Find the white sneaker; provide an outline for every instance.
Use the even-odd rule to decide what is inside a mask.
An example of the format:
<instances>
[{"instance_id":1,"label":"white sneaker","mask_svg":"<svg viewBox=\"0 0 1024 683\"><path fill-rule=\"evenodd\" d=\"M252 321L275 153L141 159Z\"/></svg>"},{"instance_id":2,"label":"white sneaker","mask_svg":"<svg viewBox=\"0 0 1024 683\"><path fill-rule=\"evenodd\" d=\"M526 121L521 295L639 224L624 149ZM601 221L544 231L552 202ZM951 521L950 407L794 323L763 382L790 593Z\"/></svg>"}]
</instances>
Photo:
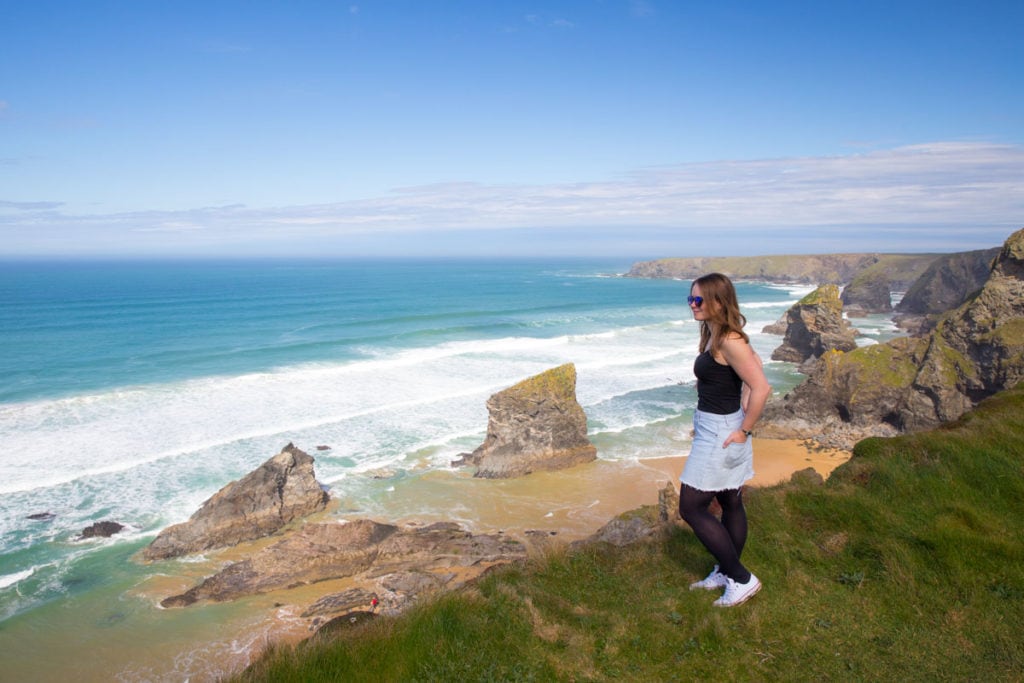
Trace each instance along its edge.
<instances>
[{"instance_id":1,"label":"white sneaker","mask_svg":"<svg viewBox=\"0 0 1024 683\"><path fill-rule=\"evenodd\" d=\"M719 571L719 565L715 565L710 574L702 580L690 584L689 590L696 590L700 589L711 590L726 587L727 577Z\"/></svg>"},{"instance_id":2,"label":"white sneaker","mask_svg":"<svg viewBox=\"0 0 1024 683\"><path fill-rule=\"evenodd\" d=\"M745 583L739 583L726 576L726 588L724 594L713 603L715 606L726 607L736 606L746 601L755 595L761 588L761 582L752 573L750 579Z\"/></svg>"}]
</instances>

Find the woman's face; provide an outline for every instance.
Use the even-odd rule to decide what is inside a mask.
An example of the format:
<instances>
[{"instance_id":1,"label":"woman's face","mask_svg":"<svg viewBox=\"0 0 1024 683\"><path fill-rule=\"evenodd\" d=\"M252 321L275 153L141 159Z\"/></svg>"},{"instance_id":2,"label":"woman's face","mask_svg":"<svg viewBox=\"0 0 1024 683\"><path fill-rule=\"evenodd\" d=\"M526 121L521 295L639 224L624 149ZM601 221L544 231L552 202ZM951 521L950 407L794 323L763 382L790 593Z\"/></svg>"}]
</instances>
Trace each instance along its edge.
<instances>
[{"instance_id":1,"label":"woman's face","mask_svg":"<svg viewBox=\"0 0 1024 683\"><path fill-rule=\"evenodd\" d=\"M700 321L706 320L706 309L709 305L708 301L703 301L699 306L696 301L689 302L689 307L694 319ZM690 297L703 299L701 289L698 284L694 284L691 288Z\"/></svg>"}]
</instances>

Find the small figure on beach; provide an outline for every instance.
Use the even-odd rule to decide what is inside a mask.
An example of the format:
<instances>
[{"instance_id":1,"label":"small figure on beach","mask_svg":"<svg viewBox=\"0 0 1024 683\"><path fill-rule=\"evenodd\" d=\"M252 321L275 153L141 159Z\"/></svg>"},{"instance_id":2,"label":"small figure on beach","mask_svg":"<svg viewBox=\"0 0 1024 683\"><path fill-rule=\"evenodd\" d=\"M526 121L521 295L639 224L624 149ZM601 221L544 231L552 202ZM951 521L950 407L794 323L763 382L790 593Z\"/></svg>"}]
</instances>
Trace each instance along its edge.
<instances>
[{"instance_id":1,"label":"small figure on beach","mask_svg":"<svg viewBox=\"0 0 1024 683\"><path fill-rule=\"evenodd\" d=\"M699 354L694 363L694 373L697 379L698 404L694 416L694 433L692 447L680 478L679 513L717 562L709 576L690 585L691 590L725 588L723 595L714 602L715 606L728 607L744 603L761 589L761 583L740 561L748 530L747 518L742 499L742 487L753 475L752 430L762 413L771 389L763 371L761 360L750 345L748 336L743 330L746 320L740 311L735 288L728 277L719 273L711 273L694 280L687 299L693 318L700 323ZM708 509L713 500L717 500L722 511L720 520Z\"/></svg>"}]
</instances>

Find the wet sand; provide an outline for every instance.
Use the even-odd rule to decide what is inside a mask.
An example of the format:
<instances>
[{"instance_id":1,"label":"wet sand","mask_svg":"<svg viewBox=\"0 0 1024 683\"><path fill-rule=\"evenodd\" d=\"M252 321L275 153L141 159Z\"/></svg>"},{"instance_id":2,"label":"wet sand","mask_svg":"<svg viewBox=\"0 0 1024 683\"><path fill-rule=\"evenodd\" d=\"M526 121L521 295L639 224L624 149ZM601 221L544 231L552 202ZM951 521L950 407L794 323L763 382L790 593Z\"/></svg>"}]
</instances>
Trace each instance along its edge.
<instances>
[{"instance_id":1,"label":"wet sand","mask_svg":"<svg viewBox=\"0 0 1024 683\"><path fill-rule=\"evenodd\" d=\"M395 488L390 499L382 502L391 516L390 521L401 523L428 523L438 521L456 521L477 532L501 530L514 533L536 529L548 531L567 540L586 537L618 514L645 505L657 504L659 490L667 483L678 486L678 477L685 463L685 456L626 462L597 461L559 472L537 472L525 477L507 480L474 479L469 471L442 471L432 472ZM771 486L788 480L794 472L810 467L825 477L851 456L847 451L817 451L807 447L803 441L757 439L754 444L755 476L750 486ZM374 516L375 511L364 511L351 517Z\"/></svg>"}]
</instances>

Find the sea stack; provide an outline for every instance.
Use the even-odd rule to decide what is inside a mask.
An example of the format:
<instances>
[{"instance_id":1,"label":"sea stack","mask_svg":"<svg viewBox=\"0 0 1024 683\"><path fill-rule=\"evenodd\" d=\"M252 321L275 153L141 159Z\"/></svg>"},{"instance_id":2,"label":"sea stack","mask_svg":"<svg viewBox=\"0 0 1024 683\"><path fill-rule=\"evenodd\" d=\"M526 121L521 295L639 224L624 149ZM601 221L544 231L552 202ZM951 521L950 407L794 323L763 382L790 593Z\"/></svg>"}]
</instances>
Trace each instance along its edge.
<instances>
[{"instance_id":1,"label":"sea stack","mask_svg":"<svg viewBox=\"0 0 1024 683\"><path fill-rule=\"evenodd\" d=\"M783 344L772 352L772 359L798 363L817 358L829 350L851 351L857 348L854 332L842 315L843 306L837 285L827 284L819 287L791 307L784 318L787 324Z\"/></svg>"},{"instance_id":2,"label":"sea stack","mask_svg":"<svg viewBox=\"0 0 1024 683\"><path fill-rule=\"evenodd\" d=\"M546 371L491 396L487 403L489 416L486 440L481 445L453 465L474 465L478 468L474 476L485 478L510 478L525 475L535 471L563 469L596 459L596 448L588 441L586 415L576 399L576 368L570 363Z\"/></svg>"},{"instance_id":3,"label":"sea stack","mask_svg":"<svg viewBox=\"0 0 1024 683\"><path fill-rule=\"evenodd\" d=\"M289 443L285 448L242 479L228 484L206 501L188 521L164 529L144 551L142 556L147 560L160 560L217 548L227 547L273 534L290 522L326 508L328 495L316 480L313 468L314 458Z\"/></svg>"}]
</instances>

